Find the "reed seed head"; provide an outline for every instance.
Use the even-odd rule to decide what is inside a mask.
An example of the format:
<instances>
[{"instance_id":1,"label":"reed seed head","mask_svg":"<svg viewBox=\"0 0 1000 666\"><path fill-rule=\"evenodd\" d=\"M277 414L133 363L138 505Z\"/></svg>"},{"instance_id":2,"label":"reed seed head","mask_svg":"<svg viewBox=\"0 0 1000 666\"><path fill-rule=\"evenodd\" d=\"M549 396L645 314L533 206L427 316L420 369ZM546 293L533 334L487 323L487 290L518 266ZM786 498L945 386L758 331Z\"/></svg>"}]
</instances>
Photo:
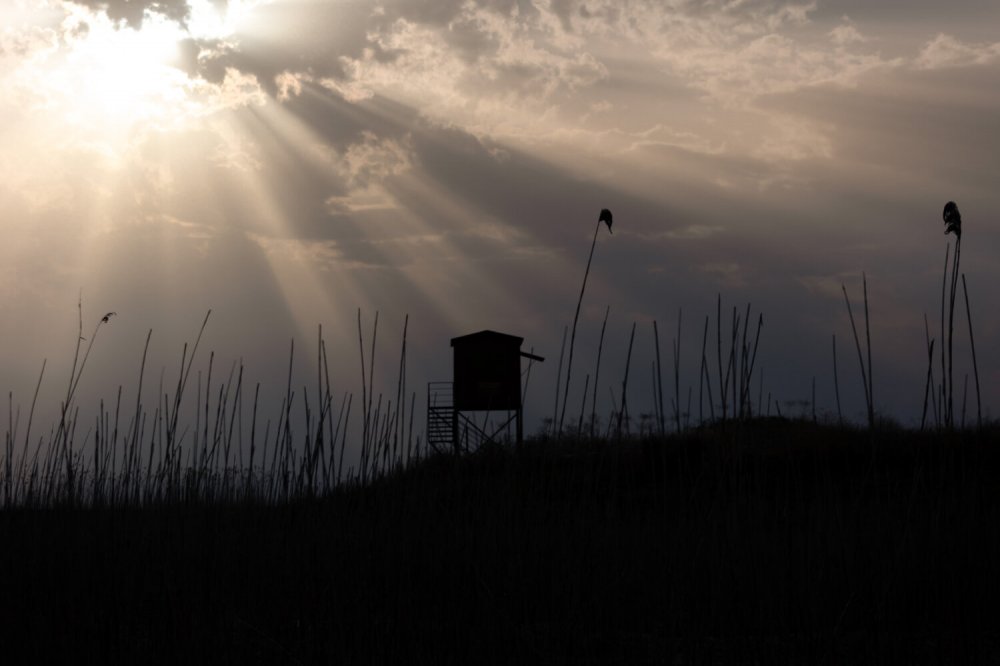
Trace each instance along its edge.
<instances>
[{"instance_id":1,"label":"reed seed head","mask_svg":"<svg viewBox=\"0 0 1000 666\"><path fill-rule=\"evenodd\" d=\"M956 205L953 201L949 201L945 206L943 212L943 218L945 226L945 234L954 232L957 237L961 238L961 215Z\"/></svg>"},{"instance_id":2,"label":"reed seed head","mask_svg":"<svg viewBox=\"0 0 1000 666\"><path fill-rule=\"evenodd\" d=\"M612 226L612 214L610 210L604 207L600 212L599 221L603 221L608 225L609 233L613 233L611 228Z\"/></svg>"}]
</instances>

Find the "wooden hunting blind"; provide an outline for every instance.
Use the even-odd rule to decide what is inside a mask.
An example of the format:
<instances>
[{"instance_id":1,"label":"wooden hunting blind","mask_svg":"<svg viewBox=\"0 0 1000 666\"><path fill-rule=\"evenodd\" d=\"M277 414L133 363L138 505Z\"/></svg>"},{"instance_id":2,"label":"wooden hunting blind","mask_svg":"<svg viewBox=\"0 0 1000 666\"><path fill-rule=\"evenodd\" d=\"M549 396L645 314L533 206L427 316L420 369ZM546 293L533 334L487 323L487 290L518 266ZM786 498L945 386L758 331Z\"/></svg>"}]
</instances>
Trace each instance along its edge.
<instances>
[{"instance_id":1,"label":"wooden hunting blind","mask_svg":"<svg viewBox=\"0 0 1000 666\"><path fill-rule=\"evenodd\" d=\"M521 357L543 362L541 357L520 350L524 338L488 330L451 339L453 358L453 382L431 382L428 393L428 440L435 444L449 443L456 452L463 448L461 434L471 432L480 442L492 440L502 431L508 428L512 421L516 421L516 441L523 442L523 414L521 388ZM507 412L507 419L492 433L487 432L466 416L462 412Z\"/></svg>"}]
</instances>

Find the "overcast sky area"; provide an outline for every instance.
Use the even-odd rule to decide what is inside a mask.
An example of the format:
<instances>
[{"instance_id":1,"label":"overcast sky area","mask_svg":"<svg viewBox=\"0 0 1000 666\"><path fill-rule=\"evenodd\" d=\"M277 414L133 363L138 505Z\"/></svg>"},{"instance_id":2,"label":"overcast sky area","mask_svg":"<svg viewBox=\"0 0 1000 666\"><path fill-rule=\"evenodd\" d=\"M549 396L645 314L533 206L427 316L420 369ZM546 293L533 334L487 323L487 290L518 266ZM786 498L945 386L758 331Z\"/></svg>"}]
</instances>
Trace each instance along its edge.
<instances>
[{"instance_id":1,"label":"overcast sky area","mask_svg":"<svg viewBox=\"0 0 1000 666\"><path fill-rule=\"evenodd\" d=\"M528 433L551 413L563 329L571 323L600 208L614 212L613 234L599 234L577 334L569 414L579 414L586 374L593 373L604 310L610 306L597 399L604 416L620 398L630 327L637 325L628 392L632 416L652 411L653 320L658 323L667 409L673 397L673 346L681 310L680 402L696 416L704 317L711 315L709 349L715 346L716 298L721 293L726 337L733 306L764 316L757 367L763 374L763 392L796 414L815 377L818 411L834 412L832 336L836 335L844 415L862 421L864 400L842 283L861 318L862 271L868 278L876 407L910 425L919 422L927 368L924 316L940 339L941 280L947 243L941 213L946 201L956 200L964 219L963 272L967 275L985 412L1000 415L1000 311L997 307L1000 195L1000 5L995 0L917 1L453 0L11 0L0 5L0 221L1 386L26 410L44 358L43 401L58 406L77 334L77 302L82 292L85 338L108 310L119 314L100 328L80 389L88 400L134 394L147 331L153 330L146 390L175 382L183 344L193 341L207 310L212 309L197 365L215 351L215 382L240 358L276 416L284 392L290 339L296 339L297 386L315 387L317 325L322 324L336 390L361 392L356 313L361 307L368 340L378 310L377 384L394 398L404 317L408 314L408 387L424 405L426 382L451 378L450 338L488 328L519 336L547 361L533 367L527 397ZM955 399L971 366L965 310L957 311L955 330Z\"/></svg>"}]
</instances>

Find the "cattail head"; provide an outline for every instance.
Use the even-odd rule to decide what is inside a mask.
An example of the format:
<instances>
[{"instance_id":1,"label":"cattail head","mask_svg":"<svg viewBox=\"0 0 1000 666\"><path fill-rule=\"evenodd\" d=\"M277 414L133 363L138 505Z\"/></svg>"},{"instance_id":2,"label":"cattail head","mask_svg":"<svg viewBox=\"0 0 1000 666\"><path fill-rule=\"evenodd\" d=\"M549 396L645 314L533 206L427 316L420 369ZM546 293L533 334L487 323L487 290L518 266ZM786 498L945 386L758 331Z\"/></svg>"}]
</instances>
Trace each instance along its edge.
<instances>
[{"instance_id":1,"label":"cattail head","mask_svg":"<svg viewBox=\"0 0 1000 666\"><path fill-rule=\"evenodd\" d=\"M945 225L945 234L954 232L957 237L961 238L961 215L955 203L950 200L945 206L943 212L943 218Z\"/></svg>"}]
</instances>

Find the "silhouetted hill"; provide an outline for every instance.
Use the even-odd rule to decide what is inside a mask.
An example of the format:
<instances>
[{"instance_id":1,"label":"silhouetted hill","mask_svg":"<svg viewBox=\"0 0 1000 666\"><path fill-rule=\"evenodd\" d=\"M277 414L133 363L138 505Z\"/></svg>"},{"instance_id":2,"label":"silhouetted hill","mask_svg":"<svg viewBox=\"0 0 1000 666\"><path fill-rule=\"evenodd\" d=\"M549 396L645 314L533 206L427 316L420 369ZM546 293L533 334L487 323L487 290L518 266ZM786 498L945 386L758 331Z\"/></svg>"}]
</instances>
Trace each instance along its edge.
<instances>
[{"instance_id":1,"label":"silhouetted hill","mask_svg":"<svg viewBox=\"0 0 1000 666\"><path fill-rule=\"evenodd\" d=\"M6 649L21 663L482 663L988 663L1000 657L1000 453L997 432L934 434L887 428L873 433L774 419L705 429L672 438L628 441L531 441L521 448L487 447L463 458L433 457L364 487L285 505L175 504L151 508L8 510L0 513L0 618Z\"/></svg>"}]
</instances>

